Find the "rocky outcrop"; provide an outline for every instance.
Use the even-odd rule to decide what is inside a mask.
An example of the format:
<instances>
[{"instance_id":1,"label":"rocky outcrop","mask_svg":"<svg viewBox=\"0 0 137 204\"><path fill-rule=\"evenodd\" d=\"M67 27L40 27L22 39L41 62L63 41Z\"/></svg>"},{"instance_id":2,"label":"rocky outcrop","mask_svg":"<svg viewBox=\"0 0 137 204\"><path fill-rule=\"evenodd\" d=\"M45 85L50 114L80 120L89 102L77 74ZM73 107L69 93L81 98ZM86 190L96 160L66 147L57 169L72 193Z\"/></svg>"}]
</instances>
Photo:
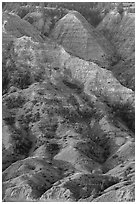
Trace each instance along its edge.
<instances>
[{"instance_id":1,"label":"rocky outcrop","mask_svg":"<svg viewBox=\"0 0 137 204\"><path fill-rule=\"evenodd\" d=\"M110 68L121 83L128 87L133 89L134 91L135 85L135 35L135 15L130 13L126 13L122 16L118 13L115 11L111 11L110 13L106 15L102 22L99 25L97 29L98 31L103 33L110 42L115 46L117 54L118 54L119 58L119 62L115 65Z\"/></svg>"},{"instance_id":2,"label":"rocky outcrop","mask_svg":"<svg viewBox=\"0 0 137 204\"><path fill-rule=\"evenodd\" d=\"M20 82L14 83L15 87L10 87L3 96L3 156L3 175L3 201L7 202L24 201L39 201L43 202L54 201L120 201L134 201L134 159L135 155L134 150L135 143L134 138L134 93L132 90L122 86L109 70L103 69L94 62L85 61L66 52L64 48L49 40L37 42L32 37L28 37L24 33L22 38L15 35L9 50L3 53L4 65L7 69L9 62L4 53L10 53L14 66L9 70L12 78L14 72L18 72L25 67L29 74L31 80L26 86L18 87L19 83L24 83L24 78L20 75ZM7 159L9 155L15 155L14 159Z\"/></svg>"},{"instance_id":3,"label":"rocky outcrop","mask_svg":"<svg viewBox=\"0 0 137 204\"><path fill-rule=\"evenodd\" d=\"M83 59L86 60L94 62L100 65L101 67L110 65L113 61L116 61L116 58L114 50L111 45L100 33L96 31L94 27L89 24L83 16L79 13L75 11L71 11L73 12L70 12L57 22L54 29L53 28L52 36L57 42L63 46L65 50L73 55Z\"/></svg>"}]
</instances>

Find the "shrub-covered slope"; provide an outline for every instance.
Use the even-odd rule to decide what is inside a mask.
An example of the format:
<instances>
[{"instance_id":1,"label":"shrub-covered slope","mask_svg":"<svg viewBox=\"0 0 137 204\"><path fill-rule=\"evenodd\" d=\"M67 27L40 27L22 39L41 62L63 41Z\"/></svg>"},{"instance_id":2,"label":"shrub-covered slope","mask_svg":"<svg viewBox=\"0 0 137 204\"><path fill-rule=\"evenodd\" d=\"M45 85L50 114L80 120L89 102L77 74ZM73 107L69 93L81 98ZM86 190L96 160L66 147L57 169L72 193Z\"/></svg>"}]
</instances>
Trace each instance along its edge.
<instances>
[{"instance_id":1,"label":"shrub-covered slope","mask_svg":"<svg viewBox=\"0 0 137 204\"><path fill-rule=\"evenodd\" d=\"M135 197L134 192L134 159L135 155L134 148L134 91L121 85L111 72L98 66L95 62L90 62L70 54L66 52L64 48L51 40L42 35L39 31L34 32L35 28L23 19L23 23L29 25L27 31L22 31L19 23L13 22L12 19L7 18L3 23L3 119L3 201L38 201L42 202L55 201L92 201L134 201ZM18 29L12 29L11 23ZM6 21L9 26L4 26ZM21 22L21 18L15 17ZM18 30L21 36L17 35ZM34 28L31 33L30 28Z\"/></svg>"}]
</instances>

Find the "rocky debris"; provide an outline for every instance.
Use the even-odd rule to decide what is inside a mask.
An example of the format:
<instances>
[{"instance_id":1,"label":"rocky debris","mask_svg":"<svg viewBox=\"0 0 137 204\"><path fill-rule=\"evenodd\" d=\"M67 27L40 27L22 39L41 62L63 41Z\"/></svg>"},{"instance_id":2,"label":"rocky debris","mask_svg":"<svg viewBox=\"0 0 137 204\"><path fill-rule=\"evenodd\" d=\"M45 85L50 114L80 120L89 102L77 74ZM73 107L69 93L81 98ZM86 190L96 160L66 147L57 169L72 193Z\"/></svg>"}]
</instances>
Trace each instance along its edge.
<instances>
[{"instance_id":1,"label":"rocky debris","mask_svg":"<svg viewBox=\"0 0 137 204\"><path fill-rule=\"evenodd\" d=\"M133 89L134 91L135 85L135 77L134 79L135 73L135 15L130 13L126 13L122 16L118 13L116 11L112 11L106 15L102 22L98 25L97 29L98 31L103 33L110 42L115 46L117 54L118 54L119 58L119 62L115 64L111 67L110 68L121 83L128 87Z\"/></svg>"},{"instance_id":2,"label":"rocky debris","mask_svg":"<svg viewBox=\"0 0 137 204\"><path fill-rule=\"evenodd\" d=\"M54 29L53 30L52 34L51 34L53 38L54 39L65 48L65 50L73 55L83 59L86 60L94 62L98 64L103 67L103 66L107 66L111 64L111 62L116 60L116 55L115 57L114 49L106 39L96 31L94 27L89 24L83 16L79 13L75 11L71 11L73 12L70 12L57 22Z\"/></svg>"},{"instance_id":3,"label":"rocky debris","mask_svg":"<svg viewBox=\"0 0 137 204\"><path fill-rule=\"evenodd\" d=\"M10 68L9 82L11 76L14 78L13 72L19 72L22 66L29 71L28 75L32 80L25 86L24 76L20 75L19 80L11 87L11 83L3 96L3 155L3 175L3 201L47 201L134 201L134 167L135 169L134 160L135 155L134 150L134 110L135 106L134 101L134 93L132 90L122 86L109 70L103 69L94 62L85 61L66 52L65 49L48 39L43 42L35 42L34 38L24 35L17 38L16 33L10 48L3 52L4 68ZM12 57L12 62L8 67L9 62L5 55ZM9 155L15 155L14 160L9 156L10 161L7 159Z\"/></svg>"}]
</instances>

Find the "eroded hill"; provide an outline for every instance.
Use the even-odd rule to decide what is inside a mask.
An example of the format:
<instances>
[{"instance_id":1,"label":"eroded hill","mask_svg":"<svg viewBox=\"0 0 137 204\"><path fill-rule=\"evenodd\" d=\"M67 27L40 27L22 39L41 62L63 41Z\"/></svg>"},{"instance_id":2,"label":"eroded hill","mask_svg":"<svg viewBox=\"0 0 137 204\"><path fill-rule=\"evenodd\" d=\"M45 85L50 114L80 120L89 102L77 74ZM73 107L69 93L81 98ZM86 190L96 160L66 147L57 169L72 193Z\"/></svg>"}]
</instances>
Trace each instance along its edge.
<instances>
[{"instance_id":1,"label":"eroded hill","mask_svg":"<svg viewBox=\"0 0 137 204\"><path fill-rule=\"evenodd\" d=\"M114 11L113 11L108 14L107 14L103 20L98 26L97 30L103 33L108 40L115 46L116 52L119 58L118 62L111 67L110 70L112 70L114 74L121 83L125 86L132 89L133 90L135 90L135 14L133 13L126 13L121 16L118 12Z\"/></svg>"},{"instance_id":2,"label":"eroded hill","mask_svg":"<svg viewBox=\"0 0 137 204\"><path fill-rule=\"evenodd\" d=\"M135 102L134 91L122 85L113 75L111 71L107 70L109 61L115 58L115 52L107 52L106 50L113 49L113 43L107 40L100 34L98 35L94 28L90 27L86 30L86 21L84 18L84 24L81 16L72 24L79 23L78 31L73 32L69 21L72 16L74 19L72 12L58 21L54 29L56 30L59 25L63 27L58 29L58 33L51 33L59 36L59 41L53 40L47 37L33 25L16 15L5 12L3 15L3 85L4 83L3 105L3 201L40 201L44 202L53 201L86 201L90 202L117 201L134 201L135 161L134 120ZM74 34L78 36L79 42L86 48L82 50L82 56L77 55L77 49L73 49L80 44L75 41ZM69 36L70 45L68 53L67 51L67 44L65 40ZM86 47L88 39L91 43L91 53ZM94 54L94 45L98 54ZM105 40L101 44L101 38ZM90 59L86 59L87 53ZM81 37L79 33L79 28L81 31ZM86 41L82 40L86 37ZM100 58L103 54L104 58ZM93 60L96 56L97 60Z\"/></svg>"}]
</instances>

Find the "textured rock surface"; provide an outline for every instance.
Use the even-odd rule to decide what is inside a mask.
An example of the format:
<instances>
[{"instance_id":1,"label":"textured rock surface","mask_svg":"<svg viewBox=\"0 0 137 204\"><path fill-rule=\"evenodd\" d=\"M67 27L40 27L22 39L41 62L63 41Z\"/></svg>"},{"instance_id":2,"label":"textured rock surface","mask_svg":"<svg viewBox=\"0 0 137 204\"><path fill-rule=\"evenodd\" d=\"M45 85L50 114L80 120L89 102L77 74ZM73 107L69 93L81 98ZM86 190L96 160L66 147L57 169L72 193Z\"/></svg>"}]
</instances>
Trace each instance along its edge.
<instances>
[{"instance_id":1,"label":"textured rock surface","mask_svg":"<svg viewBox=\"0 0 137 204\"><path fill-rule=\"evenodd\" d=\"M112 48L110 43L101 35L97 32L93 26L91 26L81 14L75 11L73 11L64 16L61 20L58 21L52 33L52 37L57 40L58 43L62 45L65 49L67 51L75 56L77 56L85 60L95 62L101 66L107 66L116 60L114 49L115 48Z\"/></svg>"},{"instance_id":2,"label":"textured rock surface","mask_svg":"<svg viewBox=\"0 0 137 204\"><path fill-rule=\"evenodd\" d=\"M43 34L45 35L49 35L55 24L55 23L69 12L67 9L59 8L53 8L45 7L47 8L41 7L43 8L38 7L37 8L34 12L30 11L27 15L25 15L23 19L27 21L31 24Z\"/></svg>"},{"instance_id":3,"label":"textured rock surface","mask_svg":"<svg viewBox=\"0 0 137 204\"><path fill-rule=\"evenodd\" d=\"M135 85L135 14L131 13L126 14L126 13L122 16L118 13L113 11L106 15L102 22L100 24L97 29L98 31L103 33L110 42L115 46L117 53L119 57L119 62L111 68L113 72L120 82L126 86L133 89L134 91Z\"/></svg>"},{"instance_id":4,"label":"textured rock surface","mask_svg":"<svg viewBox=\"0 0 137 204\"><path fill-rule=\"evenodd\" d=\"M96 97L99 97L101 100L106 102L110 106L117 112L119 111L120 113L119 115L128 121L134 119L134 107L135 109L134 93L132 90L128 89L120 84L113 76L111 72L100 67L94 63L85 61L76 57L72 57L68 54L60 47L56 46L56 44L46 43L41 44L35 43L28 38L23 38L16 41L15 44L14 50L17 57L17 63L23 63L27 66L31 65L31 71L37 70L39 66L43 67L45 65L51 64L51 66L47 68L47 72L45 72L45 77L51 73L54 83L61 83L64 87L69 86L69 83L64 86L62 82L63 77L65 77L65 80L70 80L72 75L75 80L84 85L83 88L85 93L91 97L95 95L94 100L94 104L96 101ZM61 73L55 71L57 66ZM132 129L134 129L134 124L135 123L131 124ZM26 50L25 55L23 54ZM31 55L31 60L29 59ZM126 112L124 112L126 107Z\"/></svg>"},{"instance_id":5,"label":"textured rock surface","mask_svg":"<svg viewBox=\"0 0 137 204\"><path fill-rule=\"evenodd\" d=\"M44 157L29 157L29 158L22 160L16 162L6 169L3 174L3 195L5 195L4 200L7 201L34 201L38 199L47 189L51 188L52 184L59 180L63 177L67 175L67 173L68 169L73 172L74 171L72 167L68 164L64 162L58 161L52 161L54 162L49 161ZM60 168L62 165L62 169Z\"/></svg>"},{"instance_id":6,"label":"textured rock surface","mask_svg":"<svg viewBox=\"0 0 137 204\"><path fill-rule=\"evenodd\" d=\"M30 13L25 16L24 19L25 20L27 21L34 26L37 30L41 31L41 33L46 34L48 34L50 30L51 22L51 21L50 17L47 16L39 12L32 12L34 13Z\"/></svg>"},{"instance_id":7,"label":"textured rock surface","mask_svg":"<svg viewBox=\"0 0 137 204\"><path fill-rule=\"evenodd\" d=\"M3 20L2 18L3 24L3 32L4 30L3 36L5 37L4 33L8 33L9 35L13 35L13 36L18 38L23 36L26 35L24 36L29 36L33 38L35 40L41 42L43 42L43 40L41 36L40 35L40 34L37 29L34 28L31 24L26 21L22 19L17 15L11 13L5 12L3 14Z\"/></svg>"},{"instance_id":8,"label":"textured rock surface","mask_svg":"<svg viewBox=\"0 0 137 204\"><path fill-rule=\"evenodd\" d=\"M18 83L14 83L15 87L11 87L10 83L3 97L3 201L39 201L43 202L54 201L93 201L101 202L104 201L135 201L134 191L135 171L134 159L135 155L134 148L135 144L134 135L134 93L132 90L122 86L109 70L103 69L94 62L90 62L67 53L65 49L48 39L44 41L34 39L33 36L29 37L24 33L19 37L8 29L6 30L7 42L12 35L12 42L9 48L4 46L3 58L4 60L4 68L9 68L11 76L25 67L30 75L31 80L26 86L22 85L20 89L19 84L27 82L22 80L21 74ZM12 70L7 57L7 53L12 62Z\"/></svg>"},{"instance_id":9,"label":"textured rock surface","mask_svg":"<svg viewBox=\"0 0 137 204\"><path fill-rule=\"evenodd\" d=\"M96 193L106 188L110 185L112 185L118 182L117 178L114 178L110 176L91 174L79 173L77 173L62 180L61 181L54 184L53 187L44 194L42 196L40 199L40 201L55 201L53 200L60 201L77 201L80 199L82 199L88 197L92 194L94 195L92 196L96 196Z\"/></svg>"}]
</instances>

